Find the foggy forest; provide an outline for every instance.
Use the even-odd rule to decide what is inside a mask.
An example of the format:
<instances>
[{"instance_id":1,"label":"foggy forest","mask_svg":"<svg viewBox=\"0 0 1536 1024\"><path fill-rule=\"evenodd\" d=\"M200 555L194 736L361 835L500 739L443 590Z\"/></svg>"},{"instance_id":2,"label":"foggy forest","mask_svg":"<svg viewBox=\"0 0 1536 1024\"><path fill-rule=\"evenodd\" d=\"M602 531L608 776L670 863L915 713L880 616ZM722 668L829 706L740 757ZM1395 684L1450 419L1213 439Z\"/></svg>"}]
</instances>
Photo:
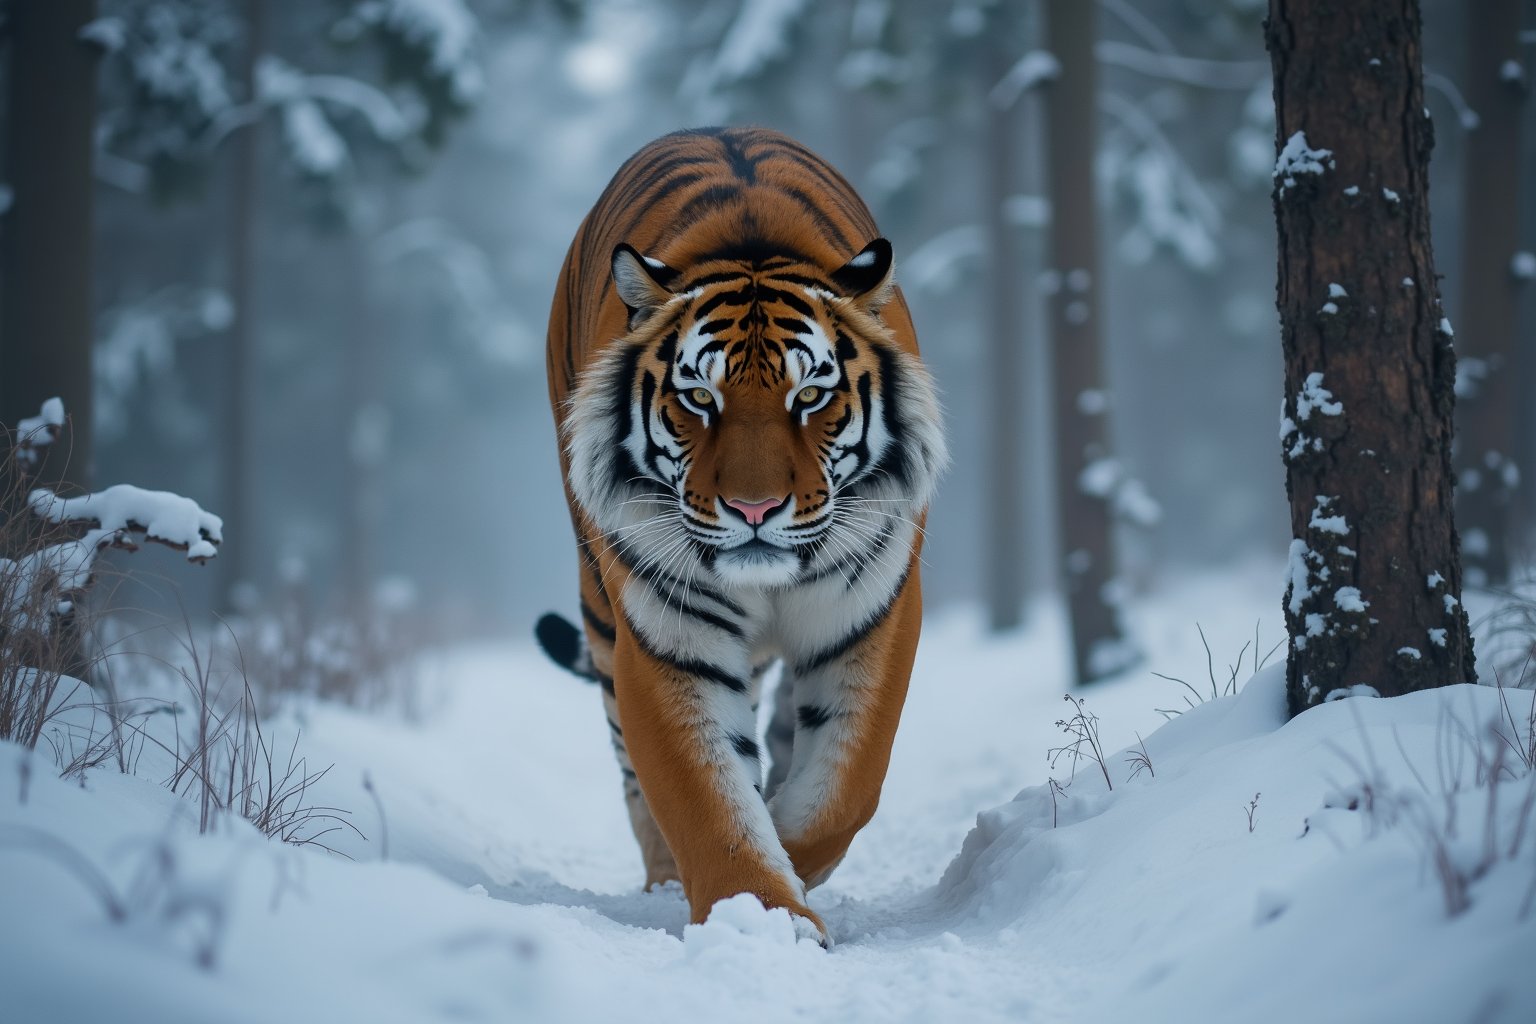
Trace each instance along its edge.
<instances>
[{"instance_id":1,"label":"foggy forest","mask_svg":"<svg viewBox=\"0 0 1536 1024\"><path fill-rule=\"evenodd\" d=\"M584 1021L588 1020L1045 1021L1531 1021L1536 1013L1536 402L1536 1L1463 0L0 0L0 1021ZM761 422L744 381L789 379ZM753 352L778 353L777 371L736 371Z\"/></svg>"}]
</instances>

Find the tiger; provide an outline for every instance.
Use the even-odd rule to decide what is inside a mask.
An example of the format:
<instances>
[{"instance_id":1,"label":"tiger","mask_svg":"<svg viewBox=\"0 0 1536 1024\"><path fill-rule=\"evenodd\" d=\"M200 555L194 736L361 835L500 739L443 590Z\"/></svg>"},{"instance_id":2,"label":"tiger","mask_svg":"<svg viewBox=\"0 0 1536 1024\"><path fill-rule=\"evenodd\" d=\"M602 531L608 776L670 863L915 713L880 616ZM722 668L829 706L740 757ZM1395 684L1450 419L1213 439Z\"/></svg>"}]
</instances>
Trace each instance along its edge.
<instances>
[{"instance_id":1,"label":"tiger","mask_svg":"<svg viewBox=\"0 0 1536 1024\"><path fill-rule=\"evenodd\" d=\"M720 899L749 892L768 909L787 909L799 933L830 947L831 935L805 894L828 877L876 810L917 649L921 615L920 556L928 507L948 455L935 383L919 357L914 326L893 274L893 249L846 178L802 143L764 127L718 127L675 132L647 144L622 165L580 225L560 270L548 325L547 370L566 496L578 546L581 627L551 612L535 626L539 642L557 663L598 683L649 888L680 881L694 924ZM757 708L765 677L776 664L782 668L764 744L758 741Z\"/></svg>"}]
</instances>

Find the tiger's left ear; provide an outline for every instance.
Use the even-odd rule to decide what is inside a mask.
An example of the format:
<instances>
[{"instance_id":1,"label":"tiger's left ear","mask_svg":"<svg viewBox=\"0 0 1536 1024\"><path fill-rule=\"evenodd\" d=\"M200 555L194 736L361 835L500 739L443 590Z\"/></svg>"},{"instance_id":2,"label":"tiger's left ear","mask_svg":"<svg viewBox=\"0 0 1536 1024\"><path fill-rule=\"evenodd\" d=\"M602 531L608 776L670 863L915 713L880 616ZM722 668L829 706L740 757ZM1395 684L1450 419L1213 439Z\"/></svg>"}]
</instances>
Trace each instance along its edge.
<instances>
[{"instance_id":1,"label":"tiger's left ear","mask_svg":"<svg viewBox=\"0 0 1536 1024\"><path fill-rule=\"evenodd\" d=\"M670 287L679 275L678 271L657 260L642 254L629 244L621 242L614 250L612 256L612 274L615 287L633 322L641 312L661 306L673 297Z\"/></svg>"},{"instance_id":2,"label":"tiger's left ear","mask_svg":"<svg viewBox=\"0 0 1536 1024\"><path fill-rule=\"evenodd\" d=\"M845 297L860 299L863 305L872 312L879 309L889 298L894 287L893 276L893 250L890 242L883 238L875 238L844 265L832 274L833 281Z\"/></svg>"}]
</instances>

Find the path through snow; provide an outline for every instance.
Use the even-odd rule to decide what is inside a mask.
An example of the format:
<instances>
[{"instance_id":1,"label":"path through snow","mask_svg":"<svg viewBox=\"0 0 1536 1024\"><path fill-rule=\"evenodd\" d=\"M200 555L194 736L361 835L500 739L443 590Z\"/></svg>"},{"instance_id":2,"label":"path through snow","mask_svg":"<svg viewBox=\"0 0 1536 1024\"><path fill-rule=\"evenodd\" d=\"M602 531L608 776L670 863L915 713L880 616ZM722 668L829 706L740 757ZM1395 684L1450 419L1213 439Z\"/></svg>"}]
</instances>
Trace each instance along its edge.
<instances>
[{"instance_id":1,"label":"path through snow","mask_svg":"<svg viewBox=\"0 0 1536 1024\"><path fill-rule=\"evenodd\" d=\"M1042 609L1019 636L989 641L963 613L930 621L881 808L835 876L811 898L839 942L831 954L795 938L788 918L740 897L692 927L680 891L636 892L641 875L595 690L561 674L526 644L457 651L438 667L438 704L419 725L318 705L294 721L312 765L336 764L316 797L349 809L363 834L337 841L355 861L269 843L243 827L200 838L186 806L158 785L151 753L134 779L98 769L83 788L57 781L46 760L0 745L0 1019L23 1021L334 1021L537 1020L1114 1021L1282 1020L1517 1021L1536 1019L1536 915L1518 909L1536 874L1536 837L1472 885L1470 910L1450 919L1411 832L1327 803L1360 779L1349 761L1371 747L1377 793L1407 793L1416 785L1396 746L1432 781L1449 718L1474 724L1494 714L1493 691L1464 688L1395 701L1354 700L1321 707L1282 727L1281 672L1265 671L1238 696L1202 706L1165 727L1155 707L1182 706L1179 686L1151 677L1151 668L1207 685L1196 619L1212 639L1220 675L1261 619L1261 644L1280 639L1276 569L1193 580L1132 610L1149 663L1086 693L1109 751L1144 740L1156 775L1132 774L1123 752L1110 758L1112 793L1087 765L1053 811L1044 752L1060 744L1065 653L1060 620ZM59 842L86 860L123 899L125 921L110 922ZM1518 786L1493 815L1500 841L1512 841ZM383 823L360 782L367 772L385 809ZM1479 822L1481 802L1462 796L1462 821ZM1244 807L1261 792L1251 832Z\"/></svg>"}]
</instances>

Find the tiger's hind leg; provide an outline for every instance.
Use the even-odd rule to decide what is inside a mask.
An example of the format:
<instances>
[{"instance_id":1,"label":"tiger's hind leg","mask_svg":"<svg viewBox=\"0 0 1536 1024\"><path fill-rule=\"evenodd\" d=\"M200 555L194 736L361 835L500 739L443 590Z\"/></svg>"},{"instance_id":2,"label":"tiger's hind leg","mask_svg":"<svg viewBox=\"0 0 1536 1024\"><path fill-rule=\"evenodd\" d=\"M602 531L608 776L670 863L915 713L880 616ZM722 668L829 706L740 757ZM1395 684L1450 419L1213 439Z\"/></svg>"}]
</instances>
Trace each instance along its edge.
<instances>
[{"instance_id":1,"label":"tiger's hind leg","mask_svg":"<svg viewBox=\"0 0 1536 1024\"><path fill-rule=\"evenodd\" d=\"M621 770L624 796L632 830L640 847L646 875L644 886L647 890L681 879L676 862L645 800L626 747L618 717L617 705L611 679L604 678L603 704L613 748Z\"/></svg>"},{"instance_id":2,"label":"tiger's hind leg","mask_svg":"<svg viewBox=\"0 0 1536 1024\"><path fill-rule=\"evenodd\" d=\"M585 632L561 616L551 613L540 618L535 630L538 643L552 661L576 675L601 686L603 705L612 746L621 771L623 792L630 823L641 852L646 874L645 886L647 890L680 878L675 860L643 796L623 738L612 675L612 639L600 616L584 603Z\"/></svg>"},{"instance_id":3,"label":"tiger's hind leg","mask_svg":"<svg viewBox=\"0 0 1536 1024\"><path fill-rule=\"evenodd\" d=\"M621 772L623 792L632 830L639 846L645 870L644 888L648 890L681 878L675 859L642 792L621 725L614 679L614 630L602 613L584 600L583 615L593 674L603 691L602 701L611 743ZM605 595L598 593L609 617L614 615Z\"/></svg>"}]
</instances>

